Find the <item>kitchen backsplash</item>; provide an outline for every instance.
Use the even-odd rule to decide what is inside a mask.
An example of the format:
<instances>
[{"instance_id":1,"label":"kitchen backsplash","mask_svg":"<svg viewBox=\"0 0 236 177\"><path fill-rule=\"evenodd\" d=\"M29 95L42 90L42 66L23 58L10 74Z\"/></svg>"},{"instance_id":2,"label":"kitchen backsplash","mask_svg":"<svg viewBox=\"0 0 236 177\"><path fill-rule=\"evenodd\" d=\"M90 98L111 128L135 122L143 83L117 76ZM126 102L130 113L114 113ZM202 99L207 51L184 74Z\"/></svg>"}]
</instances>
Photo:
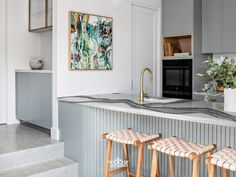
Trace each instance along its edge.
<instances>
[{"instance_id":1,"label":"kitchen backsplash","mask_svg":"<svg viewBox=\"0 0 236 177\"><path fill-rule=\"evenodd\" d=\"M236 59L236 54L213 54L213 58L216 60L220 60L223 55L223 57L227 57L231 58Z\"/></svg>"}]
</instances>

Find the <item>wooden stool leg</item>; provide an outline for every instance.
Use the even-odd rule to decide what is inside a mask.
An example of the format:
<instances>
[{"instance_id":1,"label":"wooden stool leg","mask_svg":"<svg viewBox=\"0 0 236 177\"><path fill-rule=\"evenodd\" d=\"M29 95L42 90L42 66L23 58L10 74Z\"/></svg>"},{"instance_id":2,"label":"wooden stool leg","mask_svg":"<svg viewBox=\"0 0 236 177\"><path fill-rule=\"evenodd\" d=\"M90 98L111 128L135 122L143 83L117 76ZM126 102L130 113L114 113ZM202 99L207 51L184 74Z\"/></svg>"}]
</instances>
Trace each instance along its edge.
<instances>
[{"instance_id":1,"label":"wooden stool leg","mask_svg":"<svg viewBox=\"0 0 236 177\"><path fill-rule=\"evenodd\" d=\"M215 165L211 164L209 164L209 177L215 177Z\"/></svg>"},{"instance_id":2,"label":"wooden stool leg","mask_svg":"<svg viewBox=\"0 0 236 177\"><path fill-rule=\"evenodd\" d=\"M139 145L138 155L137 170L136 177L141 177L142 175L142 169L143 157L144 147L142 143Z\"/></svg>"},{"instance_id":3,"label":"wooden stool leg","mask_svg":"<svg viewBox=\"0 0 236 177\"><path fill-rule=\"evenodd\" d=\"M126 144L123 145L124 151L124 161L125 159L128 163L127 164L126 176L129 177L130 176L129 165L129 158L128 145Z\"/></svg>"},{"instance_id":4,"label":"wooden stool leg","mask_svg":"<svg viewBox=\"0 0 236 177\"><path fill-rule=\"evenodd\" d=\"M207 153L207 159L210 159L212 154L213 154L213 151L211 151ZM210 169L210 163L207 163L208 171L209 173Z\"/></svg>"},{"instance_id":5,"label":"wooden stool leg","mask_svg":"<svg viewBox=\"0 0 236 177\"><path fill-rule=\"evenodd\" d=\"M196 156L198 157L194 158L193 163L193 172L192 177L199 177L199 166L200 156Z\"/></svg>"},{"instance_id":6,"label":"wooden stool leg","mask_svg":"<svg viewBox=\"0 0 236 177\"><path fill-rule=\"evenodd\" d=\"M151 177L160 177L159 165L159 161L158 152L155 150L153 150L152 161L152 162Z\"/></svg>"},{"instance_id":7,"label":"wooden stool leg","mask_svg":"<svg viewBox=\"0 0 236 177\"><path fill-rule=\"evenodd\" d=\"M223 177L228 177L229 175L229 170L228 170L224 168L223 169Z\"/></svg>"},{"instance_id":8,"label":"wooden stool leg","mask_svg":"<svg viewBox=\"0 0 236 177\"><path fill-rule=\"evenodd\" d=\"M105 170L104 177L109 177L110 162L111 156L112 144L112 140L107 140L107 144L106 157L105 166Z\"/></svg>"},{"instance_id":9,"label":"wooden stool leg","mask_svg":"<svg viewBox=\"0 0 236 177\"><path fill-rule=\"evenodd\" d=\"M157 151L157 167L156 176L159 177L160 177L160 172L159 159L159 155Z\"/></svg>"},{"instance_id":10,"label":"wooden stool leg","mask_svg":"<svg viewBox=\"0 0 236 177\"><path fill-rule=\"evenodd\" d=\"M175 177L175 173L174 164L174 157L172 155L168 155L169 161L169 169L170 177Z\"/></svg>"}]
</instances>

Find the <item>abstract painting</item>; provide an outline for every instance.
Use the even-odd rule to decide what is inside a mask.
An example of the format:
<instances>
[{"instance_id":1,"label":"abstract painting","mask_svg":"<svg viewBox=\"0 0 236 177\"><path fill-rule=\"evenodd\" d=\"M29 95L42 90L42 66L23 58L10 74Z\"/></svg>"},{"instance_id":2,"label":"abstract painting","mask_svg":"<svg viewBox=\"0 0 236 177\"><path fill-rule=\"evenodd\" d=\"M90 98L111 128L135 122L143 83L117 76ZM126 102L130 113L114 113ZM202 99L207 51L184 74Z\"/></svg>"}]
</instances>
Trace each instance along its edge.
<instances>
[{"instance_id":1,"label":"abstract painting","mask_svg":"<svg viewBox=\"0 0 236 177\"><path fill-rule=\"evenodd\" d=\"M112 66L113 54L113 43L112 39L113 35L113 19L109 17L106 17L88 14L77 12L69 12L69 69L72 70L112 70L113 64Z\"/></svg>"}]
</instances>

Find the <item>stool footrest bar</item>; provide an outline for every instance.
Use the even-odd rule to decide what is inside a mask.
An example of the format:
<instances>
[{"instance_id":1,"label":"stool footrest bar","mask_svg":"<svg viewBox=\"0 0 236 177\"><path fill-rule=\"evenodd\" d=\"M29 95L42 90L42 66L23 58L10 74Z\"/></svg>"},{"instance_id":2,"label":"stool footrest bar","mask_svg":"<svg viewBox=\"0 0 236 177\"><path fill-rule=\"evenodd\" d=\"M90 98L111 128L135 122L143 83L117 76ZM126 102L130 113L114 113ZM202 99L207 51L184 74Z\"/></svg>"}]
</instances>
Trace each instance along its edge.
<instances>
[{"instance_id":1,"label":"stool footrest bar","mask_svg":"<svg viewBox=\"0 0 236 177\"><path fill-rule=\"evenodd\" d=\"M119 168L115 170L109 172L109 176L111 176L115 175L119 173L127 170L127 167L121 167L123 168Z\"/></svg>"},{"instance_id":2,"label":"stool footrest bar","mask_svg":"<svg viewBox=\"0 0 236 177\"><path fill-rule=\"evenodd\" d=\"M131 173L130 171L129 176L133 176L136 177L136 174L132 172ZM145 177L143 176L142 176L140 177Z\"/></svg>"}]
</instances>

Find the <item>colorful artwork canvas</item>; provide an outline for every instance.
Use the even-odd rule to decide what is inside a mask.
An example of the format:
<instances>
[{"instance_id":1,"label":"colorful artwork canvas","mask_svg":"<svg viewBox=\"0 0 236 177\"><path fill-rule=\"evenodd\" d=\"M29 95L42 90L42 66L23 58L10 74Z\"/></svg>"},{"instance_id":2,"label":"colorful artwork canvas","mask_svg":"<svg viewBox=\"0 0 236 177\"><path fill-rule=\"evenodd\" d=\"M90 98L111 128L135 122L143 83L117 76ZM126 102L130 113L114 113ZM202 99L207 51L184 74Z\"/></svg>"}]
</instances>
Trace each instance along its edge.
<instances>
[{"instance_id":1,"label":"colorful artwork canvas","mask_svg":"<svg viewBox=\"0 0 236 177\"><path fill-rule=\"evenodd\" d=\"M70 70L112 70L113 49L112 47L113 40L112 42L113 30L113 19L109 17L106 17L88 14L76 12L69 12L69 62Z\"/></svg>"}]
</instances>

